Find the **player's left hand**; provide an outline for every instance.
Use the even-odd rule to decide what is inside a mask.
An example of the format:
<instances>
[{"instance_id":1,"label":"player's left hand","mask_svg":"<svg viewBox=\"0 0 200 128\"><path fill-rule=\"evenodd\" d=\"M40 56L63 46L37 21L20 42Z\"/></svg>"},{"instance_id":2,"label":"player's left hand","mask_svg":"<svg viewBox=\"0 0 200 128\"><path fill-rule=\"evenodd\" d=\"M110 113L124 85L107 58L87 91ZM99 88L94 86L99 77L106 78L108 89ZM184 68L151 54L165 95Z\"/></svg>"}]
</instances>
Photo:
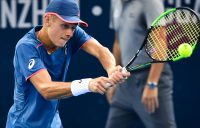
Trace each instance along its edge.
<instances>
[{"instance_id":1,"label":"player's left hand","mask_svg":"<svg viewBox=\"0 0 200 128\"><path fill-rule=\"evenodd\" d=\"M130 72L126 71L124 71L122 67L119 65L115 67L114 67L108 71L108 75L112 82L116 84L115 85L122 82L130 76Z\"/></svg>"},{"instance_id":2,"label":"player's left hand","mask_svg":"<svg viewBox=\"0 0 200 128\"><path fill-rule=\"evenodd\" d=\"M142 97L142 102L144 105L147 111L147 112L152 113L154 113L156 109L157 108L159 107L158 94L158 89L157 87L153 89L151 89L147 86L145 86Z\"/></svg>"}]
</instances>

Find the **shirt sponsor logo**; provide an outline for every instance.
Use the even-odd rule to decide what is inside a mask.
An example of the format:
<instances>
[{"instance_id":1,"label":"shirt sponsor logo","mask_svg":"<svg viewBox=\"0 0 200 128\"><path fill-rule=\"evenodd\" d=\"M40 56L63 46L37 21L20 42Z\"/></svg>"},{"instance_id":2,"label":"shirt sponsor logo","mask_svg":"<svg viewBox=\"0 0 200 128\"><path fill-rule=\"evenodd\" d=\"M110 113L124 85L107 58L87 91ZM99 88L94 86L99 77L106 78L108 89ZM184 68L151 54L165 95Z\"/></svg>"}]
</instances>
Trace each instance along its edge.
<instances>
[{"instance_id":1,"label":"shirt sponsor logo","mask_svg":"<svg viewBox=\"0 0 200 128\"><path fill-rule=\"evenodd\" d=\"M35 60L34 59L30 59L29 62L28 69L32 69L35 64Z\"/></svg>"}]
</instances>

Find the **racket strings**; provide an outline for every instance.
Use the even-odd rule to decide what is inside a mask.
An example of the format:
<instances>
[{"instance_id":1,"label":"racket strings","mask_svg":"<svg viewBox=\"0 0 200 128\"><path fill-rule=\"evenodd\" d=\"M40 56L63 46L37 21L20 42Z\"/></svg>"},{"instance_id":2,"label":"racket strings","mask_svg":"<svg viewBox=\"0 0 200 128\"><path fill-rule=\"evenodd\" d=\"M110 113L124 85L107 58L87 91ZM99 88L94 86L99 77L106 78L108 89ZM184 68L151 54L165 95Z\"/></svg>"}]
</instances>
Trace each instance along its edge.
<instances>
[{"instance_id":1,"label":"racket strings","mask_svg":"<svg viewBox=\"0 0 200 128\"><path fill-rule=\"evenodd\" d=\"M180 56L178 52L178 46L183 43L188 43L192 46L196 45L197 41L199 37L200 29L200 25L198 17L188 10L182 10L180 9L165 16L160 19L151 31L147 39L146 49L149 55L154 59L160 61L165 61L172 60L179 57Z\"/></svg>"}]
</instances>

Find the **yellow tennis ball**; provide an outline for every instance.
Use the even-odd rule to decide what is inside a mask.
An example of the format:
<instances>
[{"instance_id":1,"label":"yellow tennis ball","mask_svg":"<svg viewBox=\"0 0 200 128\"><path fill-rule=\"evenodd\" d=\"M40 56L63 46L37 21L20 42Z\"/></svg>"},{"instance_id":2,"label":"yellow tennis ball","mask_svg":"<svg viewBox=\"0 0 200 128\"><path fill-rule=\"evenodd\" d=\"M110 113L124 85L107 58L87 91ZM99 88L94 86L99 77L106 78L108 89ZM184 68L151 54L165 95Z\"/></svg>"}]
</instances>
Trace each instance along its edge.
<instances>
[{"instance_id":1,"label":"yellow tennis ball","mask_svg":"<svg viewBox=\"0 0 200 128\"><path fill-rule=\"evenodd\" d=\"M187 58L185 57L190 57L192 54L193 50L191 46L189 45L191 44L185 43L181 44L178 46L178 51L179 55L184 57Z\"/></svg>"}]
</instances>

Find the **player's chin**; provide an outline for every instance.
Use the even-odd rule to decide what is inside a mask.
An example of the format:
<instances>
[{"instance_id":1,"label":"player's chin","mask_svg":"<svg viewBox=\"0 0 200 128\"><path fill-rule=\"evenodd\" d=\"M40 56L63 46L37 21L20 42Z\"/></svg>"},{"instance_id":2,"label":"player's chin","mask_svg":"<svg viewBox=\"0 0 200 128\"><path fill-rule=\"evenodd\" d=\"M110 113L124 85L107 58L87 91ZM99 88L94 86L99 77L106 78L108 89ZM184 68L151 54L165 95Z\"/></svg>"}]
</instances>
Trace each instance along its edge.
<instances>
[{"instance_id":1,"label":"player's chin","mask_svg":"<svg viewBox=\"0 0 200 128\"><path fill-rule=\"evenodd\" d=\"M67 41L62 40L61 42L60 40L60 42L56 44L58 48L59 47L64 47Z\"/></svg>"}]
</instances>

